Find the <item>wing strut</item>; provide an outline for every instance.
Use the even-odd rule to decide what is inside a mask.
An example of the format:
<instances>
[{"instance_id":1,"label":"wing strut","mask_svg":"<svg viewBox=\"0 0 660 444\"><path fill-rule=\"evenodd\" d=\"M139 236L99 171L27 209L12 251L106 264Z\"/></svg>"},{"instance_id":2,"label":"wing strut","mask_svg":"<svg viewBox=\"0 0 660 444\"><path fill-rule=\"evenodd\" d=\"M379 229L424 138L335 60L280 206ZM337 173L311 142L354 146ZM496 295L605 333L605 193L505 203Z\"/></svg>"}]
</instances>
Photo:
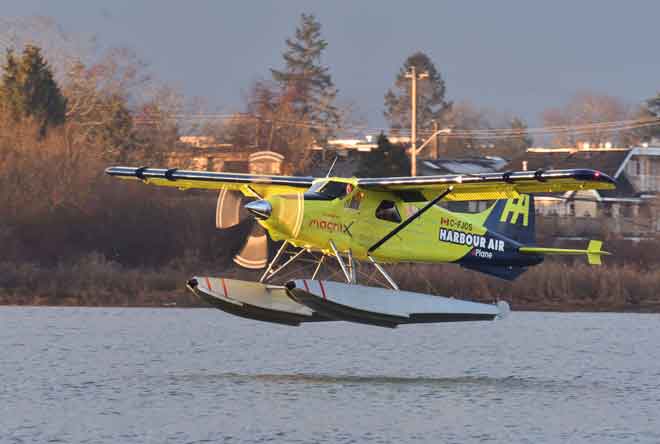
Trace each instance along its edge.
<instances>
[{"instance_id":1,"label":"wing strut","mask_svg":"<svg viewBox=\"0 0 660 444\"><path fill-rule=\"evenodd\" d=\"M379 263L369 255L367 257L381 274L387 281L393 289L398 291L399 289L398 285L396 283Z\"/></svg>"},{"instance_id":2,"label":"wing strut","mask_svg":"<svg viewBox=\"0 0 660 444\"><path fill-rule=\"evenodd\" d=\"M408 218L396 227L384 237L370 247L367 252L367 255L370 255L390 239L405 228L416 219L418 218L445 197L453 190L453 186L451 186L435 198L427 203L424 207Z\"/></svg>"}]
</instances>

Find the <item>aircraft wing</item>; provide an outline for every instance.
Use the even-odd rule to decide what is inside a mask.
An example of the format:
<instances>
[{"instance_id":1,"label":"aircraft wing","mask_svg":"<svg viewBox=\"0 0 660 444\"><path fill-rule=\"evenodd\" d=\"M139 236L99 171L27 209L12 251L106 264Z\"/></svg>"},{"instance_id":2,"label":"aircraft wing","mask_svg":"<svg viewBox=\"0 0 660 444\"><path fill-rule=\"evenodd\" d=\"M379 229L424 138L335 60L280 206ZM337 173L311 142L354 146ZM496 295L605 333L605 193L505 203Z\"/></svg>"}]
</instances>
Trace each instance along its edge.
<instances>
[{"instance_id":1,"label":"aircraft wing","mask_svg":"<svg viewBox=\"0 0 660 444\"><path fill-rule=\"evenodd\" d=\"M312 185L313 177L302 177L288 176L214 172L151 168L114 166L104 170L108 175L122 179L131 180L138 180L151 185L173 187L181 189L200 189L215 190L224 189L240 191L249 196L254 196L254 192L264 197L274 194L299 193L304 191Z\"/></svg>"},{"instance_id":2,"label":"aircraft wing","mask_svg":"<svg viewBox=\"0 0 660 444\"><path fill-rule=\"evenodd\" d=\"M460 175L461 174L411 177L369 178L358 179L358 186L365 189L399 192L405 200L415 201L428 200L447 190L450 186L454 189L444 199L451 201L492 200L517 198L521 193L535 193L558 192L587 189L613 189L617 186L615 180L600 171L588 169L566 169L564 170L546 170Z\"/></svg>"}]
</instances>

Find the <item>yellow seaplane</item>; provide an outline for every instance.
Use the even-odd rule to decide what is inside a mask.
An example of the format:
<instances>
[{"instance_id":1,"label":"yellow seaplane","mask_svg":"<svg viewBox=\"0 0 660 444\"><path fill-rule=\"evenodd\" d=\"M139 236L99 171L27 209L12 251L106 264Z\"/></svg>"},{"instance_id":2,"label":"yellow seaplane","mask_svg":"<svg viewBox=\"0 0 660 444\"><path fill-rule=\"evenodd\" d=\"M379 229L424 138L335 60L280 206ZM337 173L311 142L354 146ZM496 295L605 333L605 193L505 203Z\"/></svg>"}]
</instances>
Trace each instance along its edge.
<instances>
[{"instance_id":1,"label":"yellow seaplane","mask_svg":"<svg viewBox=\"0 0 660 444\"><path fill-rule=\"evenodd\" d=\"M258 282L197 275L188 281L187 287L209 303L227 312L243 317L288 325L310 322L342 320L392 328L402 324L486 320L503 317L510 309L505 301L489 304L400 290L383 265L399 263L455 263L468 269L505 279L513 280L551 254L585 255L590 264L601 264L601 255L610 254L601 250L602 241L590 241L585 250L546 248L535 246L535 217L533 193L561 193L574 190L615 189L615 181L604 173L589 169L518 171L482 174L376 178L299 177L117 166L105 169L108 175L151 185L173 187L183 190L198 189L219 191L216 215L217 228L227 228L238 224L242 206L264 230L251 236L234 261L243 267L266 270ZM316 264L311 276L274 285L272 278L300 258L310 254ZM486 211L475 213L455 213L439 205L442 201L495 201ZM373 266L388 284L386 288L358 284L356 268L360 262ZM346 283L316 279L325 260L330 257L337 261ZM283 241L277 253L268 260L268 234L273 241Z\"/></svg>"}]
</instances>

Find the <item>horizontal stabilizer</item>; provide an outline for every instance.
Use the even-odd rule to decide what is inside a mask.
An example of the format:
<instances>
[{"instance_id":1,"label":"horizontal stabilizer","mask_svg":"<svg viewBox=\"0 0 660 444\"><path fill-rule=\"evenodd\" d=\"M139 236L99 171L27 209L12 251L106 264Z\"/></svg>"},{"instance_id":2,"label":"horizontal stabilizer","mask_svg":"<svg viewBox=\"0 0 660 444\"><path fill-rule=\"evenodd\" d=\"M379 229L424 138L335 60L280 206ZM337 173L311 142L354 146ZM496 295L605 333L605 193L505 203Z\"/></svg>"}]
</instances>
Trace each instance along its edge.
<instances>
[{"instance_id":1,"label":"horizontal stabilizer","mask_svg":"<svg viewBox=\"0 0 660 444\"><path fill-rule=\"evenodd\" d=\"M605 254L609 255L611 253L604 252L601 250L603 241L591 240L588 245L587 250L588 251L587 258L589 264L597 265L601 265L601 255Z\"/></svg>"},{"instance_id":2,"label":"horizontal stabilizer","mask_svg":"<svg viewBox=\"0 0 660 444\"><path fill-rule=\"evenodd\" d=\"M592 265L602 265L601 255L611 255L611 253L601 250L602 246L602 241L592 240L591 239L586 250L537 247L529 247L525 246L519 248L519 252L525 254L539 254L546 255L550 254L569 255L578 255L585 254L587 257L588 263Z\"/></svg>"}]
</instances>

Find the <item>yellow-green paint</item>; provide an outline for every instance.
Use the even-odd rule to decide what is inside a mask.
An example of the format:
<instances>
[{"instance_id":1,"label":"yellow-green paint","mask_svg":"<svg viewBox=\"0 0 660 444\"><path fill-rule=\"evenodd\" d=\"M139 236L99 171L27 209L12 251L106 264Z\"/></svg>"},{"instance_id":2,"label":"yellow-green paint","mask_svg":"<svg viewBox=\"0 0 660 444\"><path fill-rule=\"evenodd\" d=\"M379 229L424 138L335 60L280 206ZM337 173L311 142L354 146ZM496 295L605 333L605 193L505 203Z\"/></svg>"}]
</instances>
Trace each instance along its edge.
<instances>
[{"instance_id":1,"label":"yellow-green paint","mask_svg":"<svg viewBox=\"0 0 660 444\"><path fill-rule=\"evenodd\" d=\"M376 218L376 209L383 200L393 201L403 221L423 207L424 203L403 202L395 193L363 190L356 186L356 180L342 179L343 183L351 184L353 191L344 197L330 201L316 200L304 200L293 194L271 196L268 200L274 208L270 219L260 222L275 240L287 240L296 246L329 252L331 239L342 252L350 249L356 260L367 260L367 249L396 227L398 223ZM484 235L487 231L483 224L491 210L473 214L455 213L437 206L430 210L385 244L372 255L375 259L385 262L450 262L462 259L473 247L442 242L438 238L440 228L444 226L471 235Z\"/></svg>"},{"instance_id":2,"label":"yellow-green paint","mask_svg":"<svg viewBox=\"0 0 660 444\"><path fill-rule=\"evenodd\" d=\"M501 223L509 221L512 224L516 224L519 216L523 218L522 226L528 227L529 219L530 195L523 194L518 197L519 198L507 200L505 207L500 218Z\"/></svg>"}]
</instances>

